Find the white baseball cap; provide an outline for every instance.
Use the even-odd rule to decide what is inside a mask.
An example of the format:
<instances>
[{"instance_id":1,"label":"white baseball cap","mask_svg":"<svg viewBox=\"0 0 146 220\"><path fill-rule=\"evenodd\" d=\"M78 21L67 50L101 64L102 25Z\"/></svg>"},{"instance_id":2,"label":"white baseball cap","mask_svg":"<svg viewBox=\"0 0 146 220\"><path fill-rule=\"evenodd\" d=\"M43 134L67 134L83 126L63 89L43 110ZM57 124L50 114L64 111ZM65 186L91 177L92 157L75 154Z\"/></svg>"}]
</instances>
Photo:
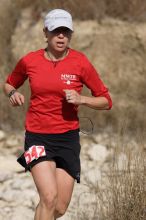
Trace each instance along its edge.
<instances>
[{"instance_id":1,"label":"white baseball cap","mask_svg":"<svg viewBox=\"0 0 146 220\"><path fill-rule=\"evenodd\" d=\"M55 9L53 10L52 10L47 14L45 18L44 25L49 31L53 31L55 29L59 27L66 27L70 29L72 32L73 30L73 28L72 17L70 13L62 9Z\"/></svg>"}]
</instances>

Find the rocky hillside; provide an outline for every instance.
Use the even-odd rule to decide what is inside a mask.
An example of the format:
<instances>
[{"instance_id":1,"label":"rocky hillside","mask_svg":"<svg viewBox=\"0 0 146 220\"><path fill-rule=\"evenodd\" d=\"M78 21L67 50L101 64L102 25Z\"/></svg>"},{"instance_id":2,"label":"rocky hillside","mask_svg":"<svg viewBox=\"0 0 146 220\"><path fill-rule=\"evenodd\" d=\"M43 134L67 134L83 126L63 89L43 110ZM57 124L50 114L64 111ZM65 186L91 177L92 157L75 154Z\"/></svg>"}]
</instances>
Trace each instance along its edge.
<instances>
[{"instance_id":1,"label":"rocky hillside","mask_svg":"<svg viewBox=\"0 0 146 220\"><path fill-rule=\"evenodd\" d=\"M130 149L130 155L137 152L138 148L138 143L135 141L128 138L120 139L117 135L113 135L105 133L100 133L97 135L88 136L81 134L81 145L82 143L81 160L82 169L81 176L81 184L75 184L75 188L72 200L67 213L64 217L60 218L60 220L71 220L76 219L80 220L85 219L90 219L97 220L103 213L98 213L100 209L96 201L104 195L101 189L105 189L109 180L107 175L110 171L111 164L114 158L117 162L116 165L120 171L124 170L127 165L133 161L129 161L129 154L125 153ZM16 162L16 158L23 152L23 132L18 134L17 132L6 133L0 130L0 204L0 220L32 220L33 218L35 208L38 202L38 196L33 182L29 172L25 173L23 168ZM117 147L118 140L123 147L120 151ZM115 153L118 149L118 153L115 159ZM145 145L141 149L144 153ZM143 178L142 174L140 178ZM125 188L125 185L121 186Z\"/></svg>"}]
</instances>

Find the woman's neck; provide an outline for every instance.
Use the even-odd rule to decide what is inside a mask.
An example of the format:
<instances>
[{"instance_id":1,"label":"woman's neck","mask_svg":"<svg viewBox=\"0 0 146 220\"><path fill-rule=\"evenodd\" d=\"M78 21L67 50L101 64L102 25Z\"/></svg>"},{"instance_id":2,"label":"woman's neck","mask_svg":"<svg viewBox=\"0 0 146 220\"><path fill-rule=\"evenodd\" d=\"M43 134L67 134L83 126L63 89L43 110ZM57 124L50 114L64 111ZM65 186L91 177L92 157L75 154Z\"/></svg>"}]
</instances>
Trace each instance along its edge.
<instances>
[{"instance_id":1,"label":"woman's neck","mask_svg":"<svg viewBox=\"0 0 146 220\"><path fill-rule=\"evenodd\" d=\"M68 48L66 48L66 50L62 52L58 52L51 50L48 48L46 48L45 52L46 50L46 54L49 60L54 61L58 61L63 59L67 56L69 51L68 52Z\"/></svg>"}]
</instances>

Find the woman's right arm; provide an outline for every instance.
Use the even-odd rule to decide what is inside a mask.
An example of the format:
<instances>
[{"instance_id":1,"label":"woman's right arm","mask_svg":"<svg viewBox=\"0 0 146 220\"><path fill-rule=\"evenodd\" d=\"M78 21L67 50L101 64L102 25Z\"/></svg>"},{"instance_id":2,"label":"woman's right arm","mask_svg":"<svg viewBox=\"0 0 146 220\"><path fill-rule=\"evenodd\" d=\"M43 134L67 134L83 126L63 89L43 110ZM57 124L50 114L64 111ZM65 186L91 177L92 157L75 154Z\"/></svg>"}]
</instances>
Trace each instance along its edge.
<instances>
[{"instance_id":1,"label":"woman's right arm","mask_svg":"<svg viewBox=\"0 0 146 220\"><path fill-rule=\"evenodd\" d=\"M20 59L12 72L8 76L4 85L4 92L9 99L11 105L14 106L20 106L24 104L24 96L19 92L17 90L24 82L27 78L28 77L26 73L27 72L26 65L23 58L21 59Z\"/></svg>"},{"instance_id":2,"label":"woman's right arm","mask_svg":"<svg viewBox=\"0 0 146 220\"><path fill-rule=\"evenodd\" d=\"M11 105L14 106L20 106L24 104L24 96L19 92L11 85L7 83L5 83L4 86L4 91L6 95L9 99Z\"/></svg>"}]
</instances>

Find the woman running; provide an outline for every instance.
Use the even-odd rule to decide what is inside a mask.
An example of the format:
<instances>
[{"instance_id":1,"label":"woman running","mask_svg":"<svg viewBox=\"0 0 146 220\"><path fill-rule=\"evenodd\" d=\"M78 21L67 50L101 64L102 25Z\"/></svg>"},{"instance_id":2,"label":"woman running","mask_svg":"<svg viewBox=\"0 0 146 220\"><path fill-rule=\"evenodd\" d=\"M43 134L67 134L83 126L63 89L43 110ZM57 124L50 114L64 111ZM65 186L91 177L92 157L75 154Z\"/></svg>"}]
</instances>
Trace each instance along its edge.
<instances>
[{"instance_id":1,"label":"woman running","mask_svg":"<svg viewBox=\"0 0 146 220\"><path fill-rule=\"evenodd\" d=\"M46 48L31 52L20 59L12 73L8 75L4 88L5 92L9 99L12 106L20 106L24 104L24 96L18 90L25 80L29 79L31 94L29 107L26 115L25 130L25 137L24 152L18 159L19 163L31 172L33 179L38 191L40 200L36 208L34 220L53 220L63 215L66 211L71 199L75 180L80 183L80 152L79 129L78 106L82 105L99 110L110 109L113 105L107 89L101 80L97 72L85 55L82 53L72 49L69 46L73 31L72 17L67 11L60 9L56 9L49 12L45 18L43 31L47 40L47 44ZM83 83L91 90L92 96L90 97L81 95Z\"/></svg>"}]
</instances>

